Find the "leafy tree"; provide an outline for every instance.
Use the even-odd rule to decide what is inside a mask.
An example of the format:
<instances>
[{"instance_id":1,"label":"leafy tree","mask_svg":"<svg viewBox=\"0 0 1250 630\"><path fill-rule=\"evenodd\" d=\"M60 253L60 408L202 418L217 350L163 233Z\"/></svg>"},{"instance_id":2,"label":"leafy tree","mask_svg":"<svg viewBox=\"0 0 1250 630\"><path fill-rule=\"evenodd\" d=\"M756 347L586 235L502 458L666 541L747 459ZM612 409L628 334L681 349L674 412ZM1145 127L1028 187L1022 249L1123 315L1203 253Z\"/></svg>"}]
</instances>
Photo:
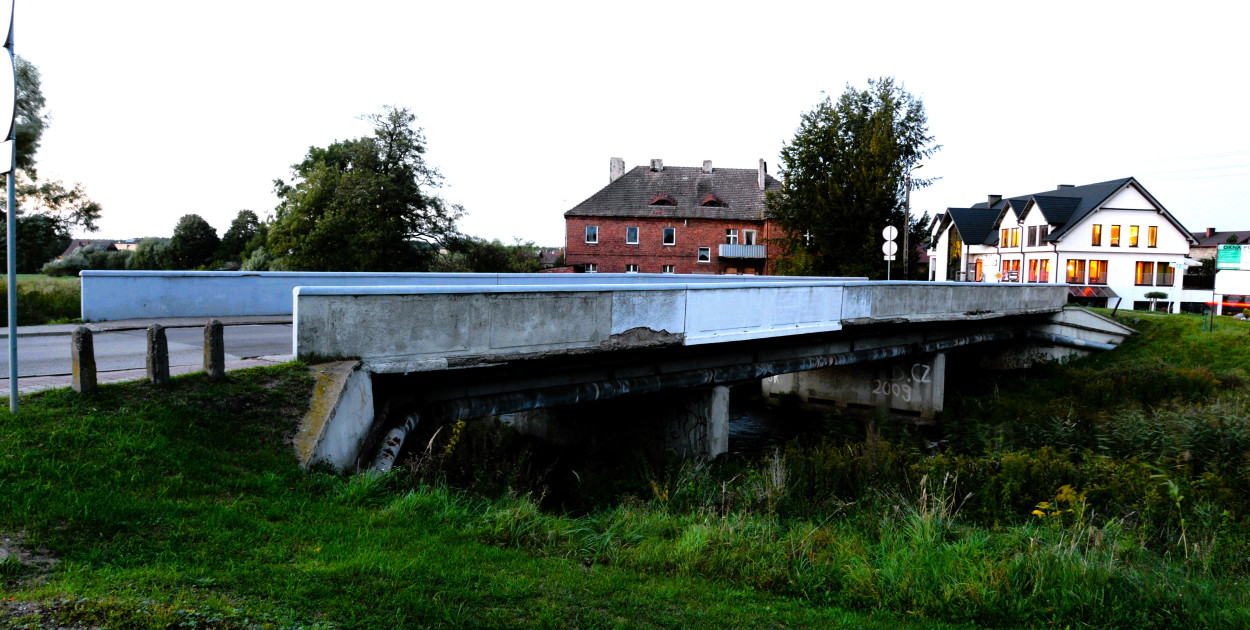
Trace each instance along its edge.
<instances>
[{"instance_id":1,"label":"leafy tree","mask_svg":"<svg viewBox=\"0 0 1250 630\"><path fill-rule=\"evenodd\" d=\"M168 250L168 239L158 238L146 238L141 240L134 253L126 263L126 268L134 270L160 270L172 267Z\"/></svg>"},{"instance_id":2,"label":"leafy tree","mask_svg":"<svg viewBox=\"0 0 1250 630\"><path fill-rule=\"evenodd\" d=\"M41 89L41 78L38 68L18 55L15 60L16 84L16 178L15 189L19 211L17 232L19 268L30 270L37 269L45 262L59 254L68 243L54 248L53 242L68 241L71 228L77 226L89 231L95 231L103 208L88 197L81 184L69 186L58 180L39 179L35 167L35 158L44 131L49 123L49 117L44 111L46 101ZM0 201L0 220L7 219L8 200Z\"/></svg>"},{"instance_id":3,"label":"leafy tree","mask_svg":"<svg viewBox=\"0 0 1250 630\"><path fill-rule=\"evenodd\" d=\"M441 184L441 174L424 162L425 140L421 129L412 126L417 118L404 108L389 107L366 118L375 124L374 135L335 143L325 148L311 147L303 161L292 166L293 182L275 180L275 190L281 200L267 238L267 249L292 270L349 270L370 271L423 269L427 259L413 241L437 242L454 233L455 222L463 213L461 206L449 204L428 192Z\"/></svg>"},{"instance_id":4,"label":"leafy tree","mask_svg":"<svg viewBox=\"0 0 1250 630\"><path fill-rule=\"evenodd\" d=\"M767 215L778 224L782 236L772 239L790 261L778 267L793 273L824 275L885 276L881 247L883 227L903 225L908 170L940 149L928 132L923 103L889 78L870 80L867 90L857 90L849 85L836 102L828 96L812 110L802 115L794 140L781 148L781 190L767 193ZM911 221L911 243L920 243L927 237L919 221ZM924 188L934 180L913 178L912 188Z\"/></svg>"},{"instance_id":5,"label":"leafy tree","mask_svg":"<svg viewBox=\"0 0 1250 630\"><path fill-rule=\"evenodd\" d=\"M245 249L250 241L257 235L260 227L260 222L256 213L250 210L245 209L239 211L221 240L219 249L216 255L217 259L223 262L231 261L240 262Z\"/></svg>"},{"instance_id":6,"label":"leafy tree","mask_svg":"<svg viewBox=\"0 0 1250 630\"><path fill-rule=\"evenodd\" d=\"M492 241L465 235L456 235L445 239L447 254L439 257L433 270L445 272L512 273L525 273L536 272L541 269L541 260L536 246L531 242L523 242L518 239L511 245L505 245L497 239Z\"/></svg>"},{"instance_id":7,"label":"leafy tree","mask_svg":"<svg viewBox=\"0 0 1250 630\"><path fill-rule=\"evenodd\" d=\"M168 244L168 263L178 269L194 269L207 264L220 247L221 243L216 231L206 220L195 214L189 214L181 217Z\"/></svg>"},{"instance_id":8,"label":"leafy tree","mask_svg":"<svg viewBox=\"0 0 1250 630\"><path fill-rule=\"evenodd\" d=\"M71 241L71 235L63 222L58 221L53 217L41 214L19 215L16 226L18 247L17 256L17 273L37 273L45 263L55 258L65 250ZM7 251L7 232L0 228L0 252Z\"/></svg>"}]
</instances>

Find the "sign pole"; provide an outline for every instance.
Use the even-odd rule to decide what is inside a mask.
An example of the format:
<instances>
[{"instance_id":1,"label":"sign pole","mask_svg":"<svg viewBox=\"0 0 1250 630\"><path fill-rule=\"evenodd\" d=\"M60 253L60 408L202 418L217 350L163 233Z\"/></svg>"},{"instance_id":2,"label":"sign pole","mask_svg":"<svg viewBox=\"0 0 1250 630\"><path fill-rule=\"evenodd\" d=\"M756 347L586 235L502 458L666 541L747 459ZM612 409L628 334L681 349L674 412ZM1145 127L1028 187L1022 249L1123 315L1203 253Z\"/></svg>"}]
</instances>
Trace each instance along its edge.
<instances>
[{"instance_id":1,"label":"sign pole","mask_svg":"<svg viewBox=\"0 0 1250 630\"><path fill-rule=\"evenodd\" d=\"M12 95L0 95L0 99L10 100L14 108L9 110L14 114L8 121L0 120L0 124L8 122L10 126L7 140L9 156L0 156L0 160L8 158L7 183L6 231L7 257L7 304L8 326L9 376L9 391L10 413L17 414L18 407L17 307L16 263L17 259L16 226L17 205L15 193L16 167L16 122L15 109L17 89L16 59L14 55L14 30L13 19L15 0L7 3L8 13L8 28L4 31L6 52L10 66L8 71L12 73L14 89Z\"/></svg>"}]
</instances>

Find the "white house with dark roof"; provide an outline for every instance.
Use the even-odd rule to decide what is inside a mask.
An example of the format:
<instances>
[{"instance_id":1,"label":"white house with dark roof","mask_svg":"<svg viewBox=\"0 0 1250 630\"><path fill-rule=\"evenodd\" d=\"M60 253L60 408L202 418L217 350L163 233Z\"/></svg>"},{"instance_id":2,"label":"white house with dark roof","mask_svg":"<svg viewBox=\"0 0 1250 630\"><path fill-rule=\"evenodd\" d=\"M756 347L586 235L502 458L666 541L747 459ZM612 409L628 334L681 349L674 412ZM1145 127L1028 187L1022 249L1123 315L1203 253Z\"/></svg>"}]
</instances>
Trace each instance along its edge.
<instances>
[{"instance_id":1,"label":"white house with dark roof","mask_svg":"<svg viewBox=\"0 0 1250 630\"><path fill-rule=\"evenodd\" d=\"M1067 283L1075 301L1101 306L1119 306L1113 297L1136 309L1150 308L1152 302L1145 294L1159 290L1169 295L1156 306L1178 311L1180 302L1205 299L1200 295L1183 295L1182 278L1190 247L1198 242L1141 184L1131 177L1081 186L1060 186L1054 190L1005 199L995 195L968 208L950 208L936 219L930 236L931 279L980 282Z\"/></svg>"}]
</instances>

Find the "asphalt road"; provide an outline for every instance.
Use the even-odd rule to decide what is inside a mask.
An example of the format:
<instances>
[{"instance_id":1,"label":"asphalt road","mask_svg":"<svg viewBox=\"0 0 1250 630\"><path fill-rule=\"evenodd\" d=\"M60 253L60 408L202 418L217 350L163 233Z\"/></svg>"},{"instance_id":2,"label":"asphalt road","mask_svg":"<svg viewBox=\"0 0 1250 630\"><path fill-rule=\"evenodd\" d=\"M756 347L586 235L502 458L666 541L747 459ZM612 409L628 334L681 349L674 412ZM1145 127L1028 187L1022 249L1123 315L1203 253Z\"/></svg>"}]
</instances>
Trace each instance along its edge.
<instances>
[{"instance_id":1,"label":"asphalt road","mask_svg":"<svg viewBox=\"0 0 1250 630\"><path fill-rule=\"evenodd\" d=\"M226 360L276 355L290 355L292 351L292 326L288 324L228 325L224 329ZM19 376L45 376L71 374L70 335L47 336L22 336L18 338L18 356ZM94 333L93 340L98 372L146 368L146 330L128 330ZM184 365L201 365L203 361L203 327L167 328L166 332L171 366ZM0 340L0 374L7 374L9 369L7 345Z\"/></svg>"}]
</instances>

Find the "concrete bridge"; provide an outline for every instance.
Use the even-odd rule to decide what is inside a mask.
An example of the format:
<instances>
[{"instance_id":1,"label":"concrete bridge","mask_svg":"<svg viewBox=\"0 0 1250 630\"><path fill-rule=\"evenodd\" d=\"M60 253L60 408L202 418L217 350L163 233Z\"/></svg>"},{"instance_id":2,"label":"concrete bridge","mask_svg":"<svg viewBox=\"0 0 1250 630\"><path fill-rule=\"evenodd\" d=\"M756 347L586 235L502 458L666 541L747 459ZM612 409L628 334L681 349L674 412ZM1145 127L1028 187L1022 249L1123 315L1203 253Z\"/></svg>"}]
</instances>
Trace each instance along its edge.
<instances>
[{"instance_id":1,"label":"concrete bridge","mask_svg":"<svg viewBox=\"0 0 1250 630\"><path fill-rule=\"evenodd\" d=\"M886 408L928 416L942 408L947 353L974 349L987 367L1020 367L1038 360L1113 348L1133 331L1085 310L1066 308L1067 286L865 281L861 279L759 278L587 274L539 275L505 284L452 283L417 286L298 286L293 289L294 349L298 357L319 365L318 398L296 441L303 463L323 461L341 469L389 468L408 434L420 423L505 415L522 430L558 440L587 437L615 443L621 441L698 456L714 456L727 450L728 385L761 381L766 393L793 392L807 399Z\"/></svg>"}]
</instances>

